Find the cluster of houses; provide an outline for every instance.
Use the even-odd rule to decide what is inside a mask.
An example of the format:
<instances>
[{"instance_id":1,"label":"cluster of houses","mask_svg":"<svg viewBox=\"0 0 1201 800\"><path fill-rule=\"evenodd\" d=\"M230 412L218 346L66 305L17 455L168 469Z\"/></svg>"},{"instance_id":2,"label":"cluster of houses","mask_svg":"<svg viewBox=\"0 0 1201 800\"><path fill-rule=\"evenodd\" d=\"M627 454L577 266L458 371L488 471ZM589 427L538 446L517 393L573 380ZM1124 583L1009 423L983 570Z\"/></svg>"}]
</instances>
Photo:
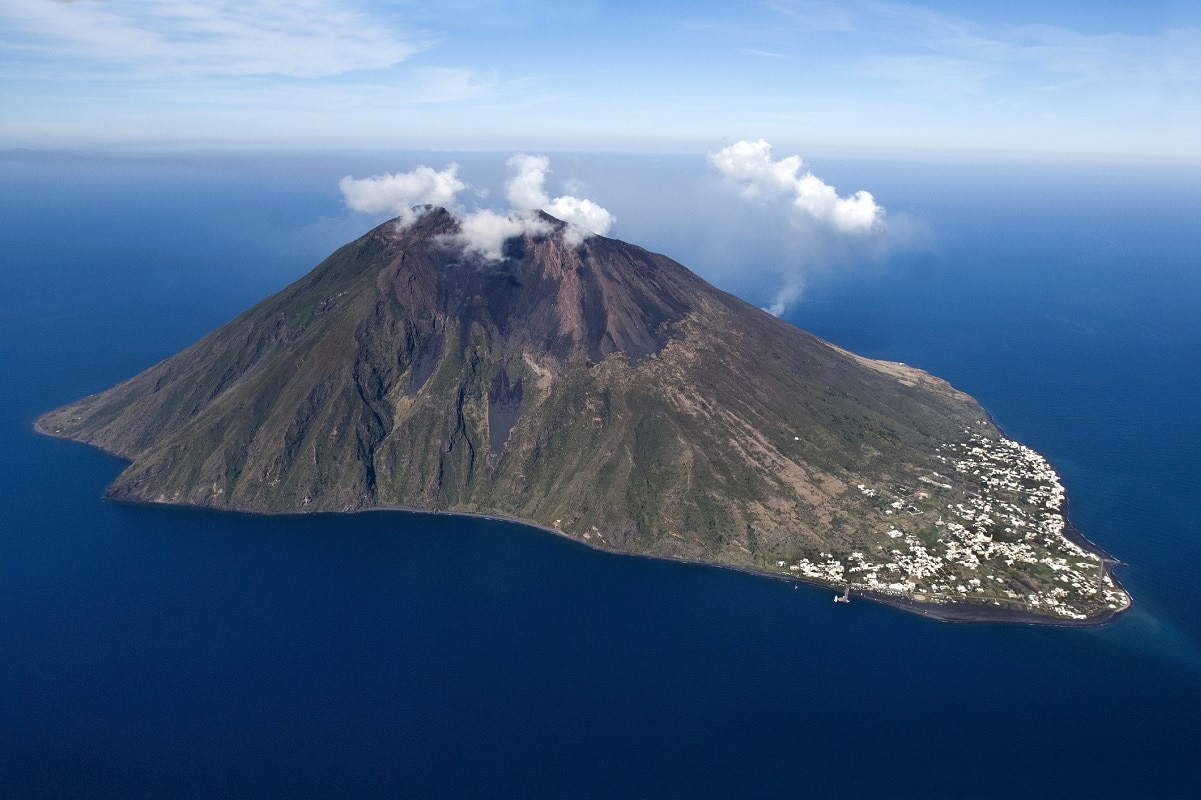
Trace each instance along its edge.
<instances>
[{"instance_id":1,"label":"cluster of houses","mask_svg":"<svg viewBox=\"0 0 1201 800\"><path fill-rule=\"evenodd\" d=\"M1015 441L967 431L962 442L940 446L938 457L949 476L933 473L921 478L922 488L857 486L859 491L879 505L882 515L880 542L866 548L871 552L820 553L816 559L802 558L793 563L777 562L794 575L836 585L934 603L968 602L988 604L1078 620L1129 605L1129 596L1113 582L1099 554L1089 552L1065 536L1064 491L1057 474L1041 455ZM972 486L975 492L954 492L954 483Z\"/></svg>"}]
</instances>

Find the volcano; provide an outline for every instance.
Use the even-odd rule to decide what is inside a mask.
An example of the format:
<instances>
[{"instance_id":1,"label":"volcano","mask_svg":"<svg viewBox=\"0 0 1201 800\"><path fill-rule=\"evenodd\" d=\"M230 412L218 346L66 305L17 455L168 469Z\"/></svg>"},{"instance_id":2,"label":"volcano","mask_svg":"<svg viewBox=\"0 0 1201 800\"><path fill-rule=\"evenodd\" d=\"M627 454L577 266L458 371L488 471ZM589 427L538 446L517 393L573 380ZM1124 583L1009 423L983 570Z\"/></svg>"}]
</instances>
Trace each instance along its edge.
<instances>
[{"instance_id":1,"label":"volcano","mask_svg":"<svg viewBox=\"0 0 1201 800\"><path fill-rule=\"evenodd\" d=\"M671 259L620 241L582 232L541 212L525 234L508 239L498 259L464 248L460 220L442 208L429 208L407 225L394 219L341 248L306 276L184 350L107 391L51 412L36 422L43 433L85 442L131 461L107 491L111 499L265 513L338 512L388 508L495 515L532 523L600 548L725 565L820 583L945 617L974 613L1002 618L1089 622L1106 619L1129 604L1104 555L1074 534L1063 515L1063 487L1043 457L1004 437L973 399L919 369L858 357L719 290Z\"/></svg>"}]
</instances>

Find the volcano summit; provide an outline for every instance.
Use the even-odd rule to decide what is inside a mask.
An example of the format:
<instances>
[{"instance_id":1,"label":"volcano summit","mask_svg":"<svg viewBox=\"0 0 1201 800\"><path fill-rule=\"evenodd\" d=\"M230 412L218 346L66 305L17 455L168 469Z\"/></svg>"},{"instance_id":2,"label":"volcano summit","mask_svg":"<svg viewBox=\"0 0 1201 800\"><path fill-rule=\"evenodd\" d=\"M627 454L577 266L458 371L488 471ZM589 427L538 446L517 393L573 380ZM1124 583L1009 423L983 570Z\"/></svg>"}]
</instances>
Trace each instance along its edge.
<instances>
[{"instance_id":1,"label":"volcano summit","mask_svg":"<svg viewBox=\"0 0 1201 800\"><path fill-rule=\"evenodd\" d=\"M89 443L133 462L108 489L110 498L264 513L358 510L387 507L500 515L535 524L601 548L725 565L822 583L941 617L1093 622L1110 618L1130 604L1104 556L1074 534L1063 516L1064 493L1054 471L1039 454L1005 438L973 399L918 369L854 356L721 291L670 259L610 238L589 236L539 211L494 259L463 247L461 221L444 209L432 207L409 224L385 223L336 252L305 277L184 350L112 389L48 413L36 423L41 432Z\"/></svg>"}]
</instances>

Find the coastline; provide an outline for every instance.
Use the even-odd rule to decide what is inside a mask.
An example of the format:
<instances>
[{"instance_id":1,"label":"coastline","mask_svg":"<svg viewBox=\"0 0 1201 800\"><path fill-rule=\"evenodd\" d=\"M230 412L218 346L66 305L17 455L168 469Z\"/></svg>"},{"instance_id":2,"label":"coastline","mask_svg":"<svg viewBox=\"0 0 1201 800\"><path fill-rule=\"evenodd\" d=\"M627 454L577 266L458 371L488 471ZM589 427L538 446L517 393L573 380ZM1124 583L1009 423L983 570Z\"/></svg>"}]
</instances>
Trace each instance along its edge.
<instances>
[{"instance_id":1,"label":"coastline","mask_svg":"<svg viewBox=\"0 0 1201 800\"><path fill-rule=\"evenodd\" d=\"M177 502L165 502L112 497L107 489L103 497L107 501L128 505L271 517L300 517L385 512L458 517L496 521L518 525L549 533L593 550L623 556L648 558L685 564L718 568L838 593L847 587L745 566L666 555L615 549L587 541L552 527L528 520L495 513L424 509L402 506L375 506L342 510L282 511L247 510ZM1097 627L1110 623L1133 606L1133 599L1114 575L1113 568L1121 563L1081 534L1068 520L1065 506L1065 537L1099 556L1109 577L1132 601L1126 606L1081 621L980 603L939 603L918 601L905 597L851 587L848 595L944 623L1011 623L1066 628ZM33 421L33 430L49 437L86 445L128 462L128 458L72 437L45 429L41 424L42 415ZM1004 430L988 415L989 422L1005 436Z\"/></svg>"},{"instance_id":2,"label":"coastline","mask_svg":"<svg viewBox=\"0 0 1201 800\"><path fill-rule=\"evenodd\" d=\"M1065 494L1061 513L1065 523L1062 535L1071 542L1085 550L1096 554L1100 559L1106 574L1113 583L1114 587L1122 591L1130 601L1123 609L1111 610L1095 618L1077 621L1065 620L1065 623L1074 623L1074 627L1106 624L1134 606L1133 597L1121 583L1114 570L1125 563L1116 558L1103 548L1090 540L1072 524L1070 516L1071 501L1069 496ZM988 422L1004 437L1013 441L1021 441L1011 437L1008 433L996 420L991 413L976 401L977 405L985 415ZM1053 461L1040 451L1035 451L1053 468Z\"/></svg>"},{"instance_id":3,"label":"coastline","mask_svg":"<svg viewBox=\"0 0 1201 800\"><path fill-rule=\"evenodd\" d=\"M149 501L111 500L128 505L185 509L213 512L276 517L381 513L392 513L454 517L501 522L525 527L551 534L595 551L626 557L644 558L690 565L717 568L832 592L836 596L843 587L794 576L739 565L674 556L615 549L591 543L549 526L501 514L461 511L420 509L402 506L380 506L342 511L288 512L255 512L179 503L168 503ZM851 587L851 596L945 623L1012 623L1066 628L1097 627L1107 624L1129 609L1132 605L1083 620L1069 619L981 603L945 603L923 602L903 597ZM1106 558L1106 570L1115 561Z\"/></svg>"}]
</instances>

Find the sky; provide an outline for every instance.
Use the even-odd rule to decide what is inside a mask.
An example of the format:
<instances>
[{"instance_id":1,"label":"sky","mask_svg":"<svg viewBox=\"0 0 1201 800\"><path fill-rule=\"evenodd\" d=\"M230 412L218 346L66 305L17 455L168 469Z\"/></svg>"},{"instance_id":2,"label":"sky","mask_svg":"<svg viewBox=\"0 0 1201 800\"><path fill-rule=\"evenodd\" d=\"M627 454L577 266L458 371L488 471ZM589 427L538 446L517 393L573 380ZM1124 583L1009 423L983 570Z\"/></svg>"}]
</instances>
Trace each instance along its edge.
<instances>
[{"instance_id":1,"label":"sky","mask_svg":"<svg viewBox=\"0 0 1201 800\"><path fill-rule=\"evenodd\" d=\"M1201 2L1044 2L897 2L572 0L3 0L0 4L0 147L236 147L548 150L707 153L743 140L767 139L783 152L1000 154L1197 162L1201 156Z\"/></svg>"}]
</instances>

